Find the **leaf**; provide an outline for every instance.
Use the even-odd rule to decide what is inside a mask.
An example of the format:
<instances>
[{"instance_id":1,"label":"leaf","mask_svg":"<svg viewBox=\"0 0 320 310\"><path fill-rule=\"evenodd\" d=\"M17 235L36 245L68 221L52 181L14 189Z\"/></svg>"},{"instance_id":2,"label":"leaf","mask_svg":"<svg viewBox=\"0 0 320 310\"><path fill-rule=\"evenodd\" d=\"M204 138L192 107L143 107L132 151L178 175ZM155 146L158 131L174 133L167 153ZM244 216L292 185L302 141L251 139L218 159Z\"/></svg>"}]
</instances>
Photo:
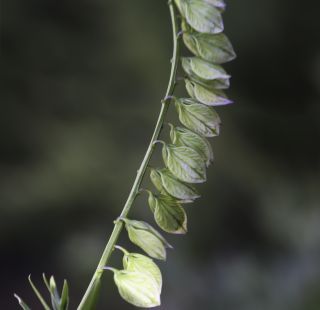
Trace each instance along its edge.
<instances>
[{"instance_id":1,"label":"leaf","mask_svg":"<svg viewBox=\"0 0 320 310\"><path fill-rule=\"evenodd\" d=\"M177 199L182 203L191 202L197 198L201 197L194 187L177 179L167 168L163 168L165 169L161 169L155 170L156 172L160 177L162 184L163 187L167 193Z\"/></svg>"},{"instance_id":2,"label":"leaf","mask_svg":"<svg viewBox=\"0 0 320 310\"><path fill-rule=\"evenodd\" d=\"M54 310L60 310L60 297L57 288L55 280L53 276L51 276L50 279L49 283L51 298L52 306Z\"/></svg>"},{"instance_id":3,"label":"leaf","mask_svg":"<svg viewBox=\"0 0 320 310\"><path fill-rule=\"evenodd\" d=\"M189 147L195 150L201 155L207 166L211 163L212 163L214 158L212 148L210 144L206 139L190 130L180 127L175 127L171 125L170 135L172 143L176 145L181 146L180 145Z\"/></svg>"},{"instance_id":4,"label":"leaf","mask_svg":"<svg viewBox=\"0 0 320 310\"><path fill-rule=\"evenodd\" d=\"M128 271L144 273L149 276L153 278L157 284L159 294L161 294L162 286L162 277L161 272L159 268L154 262L153 260L143 255L136 253L128 253L124 255L123 260L124 269L128 270Z\"/></svg>"},{"instance_id":5,"label":"leaf","mask_svg":"<svg viewBox=\"0 0 320 310\"><path fill-rule=\"evenodd\" d=\"M236 57L233 47L227 36L221 33L219 34L212 34L191 32L184 32L183 37L185 45L189 48L189 50L197 56L211 63L220 64L228 62L232 60Z\"/></svg>"},{"instance_id":6,"label":"leaf","mask_svg":"<svg viewBox=\"0 0 320 310\"><path fill-rule=\"evenodd\" d=\"M18 300L19 304L20 305L22 309L27 310L31 310L31 309L20 297L16 294L14 294L14 297Z\"/></svg>"},{"instance_id":7,"label":"leaf","mask_svg":"<svg viewBox=\"0 0 320 310\"><path fill-rule=\"evenodd\" d=\"M194 72L196 75L205 80L228 79L231 77L229 76L221 66L210 63L200 58L196 57L190 57L189 60L192 72Z\"/></svg>"},{"instance_id":8,"label":"leaf","mask_svg":"<svg viewBox=\"0 0 320 310\"><path fill-rule=\"evenodd\" d=\"M60 304L60 309L63 310L67 310L69 305L69 288L68 284L66 280L64 280L63 288L62 290Z\"/></svg>"},{"instance_id":9,"label":"leaf","mask_svg":"<svg viewBox=\"0 0 320 310\"><path fill-rule=\"evenodd\" d=\"M211 106L220 106L230 104L232 103L221 90L210 90L203 86L193 81L187 79L185 80L186 84L186 88L189 95L193 98L206 105Z\"/></svg>"},{"instance_id":10,"label":"leaf","mask_svg":"<svg viewBox=\"0 0 320 310\"><path fill-rule=\"evenodd\" d=\"M50 308L38 290L34 284L31 279L31 275L29 275L28 279L31 286L34 292L38 298L40 302L45 310L50 310Z\"/></svg>"},{"instance_id":11,"label":"leaf","mask_svg":"<svg viewBox=\"0 0 320 310\"><path fill-rule=\"evenodd\" d=\"M149 194L148 199L148 203L150 208L153 213L155 212L157 205L157 201L155 197L152 192L149 191L148 194Z\"/></svg>"},{"instance_id":12,"label":"leaf","mask_svg":"<svg viewBox=\"0 0 320 310\"><path fill-rule=\"evenodd\" d=\"M42 277L47 289L48 289L48 291L51 295L51 290L49 282L44 272L42 275Z\"/></svg>"},{"instance_id":13,"label":"leaf","mask_svg":"<svg viewBox=\"0 0 320 310\"><path fill-rule=\"evenodd\" d=\"M43 280L48 290L51 297L51 301L53 309L56 310L66 310L68 309L69 299L69 292L68 285L66 280L64 280L64 284L63 286L61 299L59 295L59 294L55 280L53 276L51 276L49 282L45 274L43 272Z\"/></svg>"},{"instance_id":14,"label":"leaf","mask_svg":"<svg viewBox=\"0 0 320 310\"><path fill-rule=\"evenodd\" d=\"M190 80L186 79L186 88L188 92L189 95L193 98L206 105L211 106L218 106L227 105L233 103L230 99L228 99L224 93L220 90L210 90L195 82Z\"/></svg>"},{"instance_id":15,"label":"leaf","mask_svg":"<svg viewBox=\"0 0 320 310\"><path fill-rule=\"evenodd\" d=\"M124 218L125 226L128 232L129 237L130 241L142 249L150 256L154 258L162 260L166 260L166 248L172 248L172 247L159 232L152 227L152 226L145 222L127 219L128 218Z\"/></svg>"},{"instance_id":16,"label":"leaf","mask_svg":"<svg viewBox=\"0 0 320 310\"><path fill-rule=\"evenodd\" d=\"M212 108L199 103L193 99L185 99L176 99L175 104L176 108L178 112L181 123L189 129L203 136L208 137L213 137L219 135L221 121L217 113Z\"/></svg>"},{"instance_id":17,"label":"leaf","mask_svg":"<svg viewBox=\"0 0 320 310\"><path fill-rule=\"evenodd\" d=\"M188 79L185 79L186 87L186 89L188 93L192 98L196 99L196 96L194 90L194 84L197 84Z\"/></svg>"},{"instance_id":18,"label":"leaf","mask_svg":"<svg viewBox=\"0 0 320 310\"><path fill-rule=\"evenodd\" d=\"M180 11L181 15L185 18L190 26L199 32L206 33L218 33L222 32L224 28L222 19L221 14L219 10L216 6L217 5L221 7L221 3L211 1L195 0L176 0L177 7Z\"/></svg>"},{"instance_id":19,"label":"leaf","mask_svg":"<svg viewBox=\"0 0 320 310\"><path fill-rule=\"evenodd\" d=\"M157 198L150 191L149 196L153 196L153 201L155 201L154 217L156 222L160 228L169 233L178 234L185 234L187 231L187 217L185 211L177 201L173 198L169 196L160 194Z\"/></svg>"},{"instance_id":20,"label":"leaf","mask_svg":"<svg viewBox=\"0 0 320 310\"><path fill-rule=\"evenodd\" d=\"M211 72L211 75L212 76L213 76L215 72L217 76L221 76L218 79L218 77L214 79L206 79L203 73L203 76L199 76L202 75L201 70L201 65L195 72L194 68L199 62L200 61L191 61L197 57L183 57L182 60L182 65L184 70L188 75L191 80L199 84L208 89L225 89L229 88L230 84L230 76L226 74L222 67L220 66L216 66L217 71L213 68L215 71ZM202 66L202 70L204 68L210 71L210 68L206 68ZM215 66L215 65L209 63L209 66ZM207 72L206 76L210 75L210 72ZM192 62L193 62L193 66L191 66ZM220 74L219 72L220 69Z\"/></svg>"},{"instance_id":21,"label":"leaf","mask_svg":"<svg viewBox=\"0 0 320 310\"><path fill-rule=\"evenodd\" d=\"M164 190L163 188L160 174L155 169L151 169L150 176L150 178L152 182L155 187L159 192L163 192Z\"/></svg>"},{"instance_id":22,"label":"leaf","mask_svg":"<svg viewBox=\"0 0 320 310\"><path fill-rule=\"evenodd\" d=\"M180 180L184 182L191 183L202 183L206 181L206 171L204 162L201 156L194 150L188 147L182 146L169 145L165 144L162 151L163 157L164 162L166 166L175 177Z\"/></svg>"},{"instance_id":23,"label":"leaf","mask_svg":"<svg viewBox=\"0 0 320 310\"><path fill-rule=\"evenodd\" d=\"M148 275L144 273L124 270L114 270L114 279L115 283L118 287L119 293L124 300L133 305L137 307L148 308L159 306L161 304L160 299L160 295L157 282L153 278Z\"/></svg>"},{"instance_id":24,"label":"leaf","mask_svg":"<svg viewBox=\"0 0 320 310\"><path fill-rule=\"evenodd\" d=\"M212 83L207 84L210 88L210 86L215 89L228 89L230 86L230 79L216 79L218 80L214 80L210 82ZM205 87L205 84L204 85Z\"/></svg>"}]
</instances>

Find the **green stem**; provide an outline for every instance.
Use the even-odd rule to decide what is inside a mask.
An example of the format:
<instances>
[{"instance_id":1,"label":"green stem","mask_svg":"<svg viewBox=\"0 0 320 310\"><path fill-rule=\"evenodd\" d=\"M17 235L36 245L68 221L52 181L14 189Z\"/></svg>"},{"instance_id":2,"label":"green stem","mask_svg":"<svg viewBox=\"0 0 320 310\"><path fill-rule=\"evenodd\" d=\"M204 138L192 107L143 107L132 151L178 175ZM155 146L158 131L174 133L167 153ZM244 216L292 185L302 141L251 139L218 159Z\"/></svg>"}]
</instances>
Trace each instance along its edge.
<instances>
[{"instance_id":1,"label":"green stem","mask_svg":"<svg viewBox=\"0 0 320 310\"><path fill-rule=\"evenodd\" d=\"M176 74L178 65L179 45L178 27L177 18L174 6L173 1L169 0L168 4L169 6L173 32L173 53L170 77L167 89L161 108L154 132L147 150L138 172L130 193L122 211L120 217L125 218L128 214L138 193L148 165L155 148L155 141L158 140L171 99L176 83ZM85 310L85 305L90 296L93 294L96 284L102 278L102 271L109 259L123 227L123 221L116 221L113 231L105 248L95 272L77 310Z\"/></svg>"}]
</instances>

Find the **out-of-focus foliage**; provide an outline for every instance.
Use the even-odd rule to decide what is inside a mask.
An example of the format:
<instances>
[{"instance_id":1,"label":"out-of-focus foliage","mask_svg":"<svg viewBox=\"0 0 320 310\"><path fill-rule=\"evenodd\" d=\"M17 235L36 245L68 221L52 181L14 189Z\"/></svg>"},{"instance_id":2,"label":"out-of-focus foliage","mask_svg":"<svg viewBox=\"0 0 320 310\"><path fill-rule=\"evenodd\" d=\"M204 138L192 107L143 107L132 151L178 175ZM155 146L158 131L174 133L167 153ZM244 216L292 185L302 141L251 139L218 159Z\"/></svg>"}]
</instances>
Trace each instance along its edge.
<instances>
[{"instance_id":1,"label":"out-of-focus foliage","mask_svg":"<svg viewBox=\"0 0 320 310\"><path fill-rule=\"evenodd\" d=\"M135 1L85 0L76 1L3 0L0 23L1 48L0 181L0 232L2 279L0 308L10 310L18 307L12 295L15 290L30 307L37 303L25 279L31 270L35 284L41 283L41 273L55 274L57 279L68 278L70 286L70 309L74 308L85 288L113 224L125 200L149 140L165 89L169 73L171 52L171 31L166 1L139 0ZM319 119L320 63L318 4L301 7L300 1L229 1L225 16L226 33L236 47L238 59L226 66L233 76L230 96L236 103L231 109L220 108L223 125L220 139L214 141L215 165L208 171L209 182L199 187L202 197L192 207L186 206L189 218L187 238L169 239L173 246L179 242L179 251L169 251L167 264L161 266L164 279L163 305L159 308L169 310L217 309L230 310L317 310L320 305L320 196L319 153L320 125ZM108 275L103 284L109 304L115 309L131 309L118 296ZM133 211L137 217L153 219L144 196L138 199ZM124 233L122 243L127 240Z\"/></svg>"}]
</instances>

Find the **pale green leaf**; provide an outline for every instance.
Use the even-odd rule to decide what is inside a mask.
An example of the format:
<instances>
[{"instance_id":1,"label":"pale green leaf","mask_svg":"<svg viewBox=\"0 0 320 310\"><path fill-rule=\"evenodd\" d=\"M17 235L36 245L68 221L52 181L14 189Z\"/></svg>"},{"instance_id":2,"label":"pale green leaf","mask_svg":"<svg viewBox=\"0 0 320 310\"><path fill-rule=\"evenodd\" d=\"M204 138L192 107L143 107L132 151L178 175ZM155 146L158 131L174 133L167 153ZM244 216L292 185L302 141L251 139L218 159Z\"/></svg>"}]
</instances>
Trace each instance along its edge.
<instances>
[{"instance_id":1,"label":"pale green leaf","mask_svg":"<svg viewBox=\"0 0 320 310\"><path fill-rule=\"evenodd\" d=\"M185 32L183 35L184 42L191 52L192 52L197 56L211 63L220 64L228 62L232 60L236 57L234 50L231 43L227 37L223 33L217 34L211 34L191 32Z\"/></svg>"},{"instance_id":2,"label":"pale green leaf","mask_svg":"<svg viewBox=\"0 0 320 310\"><path fill-rule=\"evenodd\" d=\"M228 79L231 77L229 76L221 66L210 63L200 58L196 57L190 57L189 59L192 72L194 72L196 75L205 80Z\"/></svg>"},{"instance_id":3,"label":"pale green leaf","mask_svg":"<svg viewBox=\"0 0 320 310\"><path fill-rule=\"evenodd\" d=\"M157 170L157 172L160 176L163 186L163 187L167 193L177 199L182 203L191 202L197 198L201 197L200 196L196 189L191 185L183 182L179 180L166 168L159 170Z\"/></svg>"},{"instance_id":4,"label":"pale green leaf","mask_svg":"<svg viewBox=\"0 0 320 310\"><path fill-rule=\"evenodd\" d=\"M160 228L169 233L178 234L185 234L187 231L187 217L185 211L177 201L173 198L169 196L160 194L160 195L156 197L151 193L149 193L149 196L153 196L153 200L156 202L156 206L154 210L154 217L156 222Z\"/></svg>"},{"instance_id":5,"label":"pale green leaf","mask_svg":"<svg viewBox=\"0 0 320 310\"><path fill-rule=\"evenodd\" d=\"M223 0L204 0L202 1L210 4L214 6L221 11L224 11L226 6L225 1ZM183 0L175 0L175 2L181 12L182 9L182 5L187 1Z\"/></svg>"},{"instance_id":6,"label":"pale green leaf","mask_svg":"<svg viewBox=\"0 0 320 310\"><path fill-rule=\"evenodd\" d=\"M227 89L230 87L230 79L222 79L210 80L206 80L202 79L197 76L193 74L190 74L189 77L191 81L205 88L214 92Z\"/></svg>"},{"instance_id":7,"label":"pale green leaf","mask_svg":"<svg viewBox=\"0 0 320 310\"><path fill-rule=\"evenodd\" d=\"M202 85L190 80L186 79L186 88L189 95L193 98L206 105L211 106L219 106L226 105L232 103L221 90L210 90Z\"/></svg>"},{"instance_id":8,"label":"pale green leaf","mask_svg":"<svg viewBox=\"0 0 320 310\"><path fill-rule=\"evenodd\" d=\"M191 148L195 150L201 155L207 166L211 163L212 163L214 158L212 148L209 142L203 137L188 129L180 127L175 127L171 125L170 135L172 143L179 146L186 146Z\"/></svg>"},{"instance_id":9,"label":"pale green leaf","mask_svg":"<svg viewBox=\"0 0 320 310\"><path fill-rule=\"evenodd\" d=\"M165 165L176 178L184 182L191 183L202 183L206 181L206 169L204 161L200 154L194 150L188 147L182 146L169 145L165 144L162 152Z\"/></svg>"},{"instance_id":10,"label":"pale green leaf","mask_svg":"<svg viewBox=\"0 0 320 310\"><path fill-rule=\"evenodd\" d=\"M159 294L161 294L162 286L162 277L161 272L159 268L154 262L153 260L143 255L136 253L128 253L124 255L123 260L124 269L128 271L144 273L151 277L156 281L158 288Z\"/></svg>"},{"instance_id":11,"label":"pale green leaf","mask_svg":"<svg viewBox=\"0 0 320 310\"><path fill-rule=\"evenodd\" d=\"M220 5L219 3L213 4L212 1L194 0L176 0L177 7L178 7L183 17L185 17L189 25L193 28L199 32L206 33L219 33L223 31L223 21L219 10L215 5Z\"/></svg>"},{"instance_id":12,"label":"pale green leaf","mask_svg":"<svg viewBox=\"0 0 320 310\"><path fill-rule=\"evenodd\" d=\"M49 285L50 289L51 299L52 306L54 310L60 310L60 297L58 292L57 287L55 280L53 276L50 277Z\"/></svg>"},{"instance_id":13,"label":"pale green leaf","mask_svg":"<svg viewBox=\"0 0 320 310\"><path fill-rule=\"evenodd\" d=\"M208 63L196 57L182 57L182 65L184 70L188 75L190 79L210 90L213 89L227 89L230 85L230 76L226 74L226 73L222 67ZM210 79L207 78L210 77Z\"/></svg>"},{"instance_id":14,"label":"pale green leaf","mask_svg":"<svg viewBox=\"0 0 320 310\"><path fill-rule=\"evenodd\" d=\"M214 89L228 89L230 86L230 79L216 79L218 80L214 80L208 83L207 82L208 88L212 87ZM206 84L203 85L206 86Z\"/></svg>"},{"instance_id":15,"label":"pale green leaf","mask_svg":"<svg viewBox=\"0 0 320 310\"><path fill-rule=\"evenodd\" d=\"M150 176L150 178L153 184L158 191L161 192L164 190L163 188L160 174L155 169L151 169Z\"/></svg>"},{"instance_id":16,"label":"pale green leaf","mask_svg":"<svg viewBox=\"0 0 320 310\"><path fill-rule=\"evenodd\" d=\"M23 310L31 310L31 309L20 297L16 294L14 294L14 297L18 300L19 304Z\"/></svg>"},{"instance_id":17,"label":"pale green leaf","mask_svg":"<svg viewBox=\"0 0 320 310\"><path fill-rule=\"evenodd\" d=\"M190 81L192 80L186 79L185 78L186 88L186 89L188 93L191 97L196 99L196 96L194 90L194 84L195 84L197 83Z\"/></svg>"},{"instance_id":18,"label":"pale green leaf","mask_svg":"<svg viewBox=\"0 0 320 310\"><path fill-rule=\"evenodd\" d=\"M125 226L128 232L129 237L130 241L142 249L150 256L154 258L162 260L166 260L166 248L172 248L172 247L159 232L152 227L152 226L145 222L127 219L128 218L124 218Z\"/></svg>"},{"instance_id":19,"label":"pale green leaf","mask_svg":"<svg viewBox=\"0 0 320 310\"><path fill-rule=\"evenodd\" d=\"M137 307L148 308L159 306L161 303L160 299L160 295L157 282L151 277L145 273L129 271L124 270L114 271L114 281L118 288L120 294L123 299L129 303Z\"/></svg>"},{"instance_id":20,"label":"pale green leaf","mask_svg":"<svg viewBox=\"0 0 320 310\"><path fill-rule=\"evenodd\" d=\"M152 192L149 191L148 194L149 194L148 199L148 203L150 208L152 212L155 212L156 207L157 203L156 199Z\"/></svg>"},{"instance_id":21,"label":"pale green leaf","mask_svg":"<svg viewBox=\"0 0 320 310\"><path fill-rule=\"evenodd\" d=\"M219 135L220 125L221 121L217 113L210 107L204 105L192 99L185 99L176 99L175 103L179 116L181 123L189 129L203 136L208 137L213 137Z\"/></svg>"}]
</instances>

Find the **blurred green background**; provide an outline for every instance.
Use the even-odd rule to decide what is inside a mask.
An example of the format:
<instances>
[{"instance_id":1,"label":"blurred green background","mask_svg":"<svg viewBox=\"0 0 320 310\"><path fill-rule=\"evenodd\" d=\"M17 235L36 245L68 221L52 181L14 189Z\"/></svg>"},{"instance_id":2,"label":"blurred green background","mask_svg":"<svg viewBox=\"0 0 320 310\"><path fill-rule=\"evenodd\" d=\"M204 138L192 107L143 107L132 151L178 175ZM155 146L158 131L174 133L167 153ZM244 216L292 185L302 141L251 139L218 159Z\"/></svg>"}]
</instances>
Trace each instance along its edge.
<instances>
[{"instance_id":1,"label":"blurred green background","mask_svg":"<svg viewBox=\"0 0 320 310\"><path fill-rule=\"evenodd\" d=\"M100 0L2 0L1 5L1 39L0 188L0 214L1 276L0 309L19 309L12 295L16 291L35 309L40 309L25 278L31 273L35 282L40 285L41 273L54 274L60 281L67 277L71 286L71 310L75 308L88 283L106 241L125 201L150 138L168 79L172 48L170 23L166 0L130 0L122 1ZM320 171L319 167L320 115L319 97L320 89L319 2L303 3L297 0L240 0L230 0L225 16L226 33L234 44L239 58L225 67L234 76L229 96L237 102L232 106L218 109L223 121L222 135L213 141L216 161L209 171L208 182L199 187L203 197L187 209L189 220L189 232L185 237L167 236L176 249L170 252L167 263L161 265L164 279L163 304L159 309L172 310L313 310L320 309ZM106 275L99 309L132 309L118 295L110 273ZM137 199L132 216L154 223L144 195ZM133 250L138 250L128 243L126 234L122 234L120 243ZM119 266L120 257L117 253L112 260L112 265ZM161 165L158 152L152 165ZM175 119L175 111L171 109L169 119Z\"/></svg>"}]
</instances>

